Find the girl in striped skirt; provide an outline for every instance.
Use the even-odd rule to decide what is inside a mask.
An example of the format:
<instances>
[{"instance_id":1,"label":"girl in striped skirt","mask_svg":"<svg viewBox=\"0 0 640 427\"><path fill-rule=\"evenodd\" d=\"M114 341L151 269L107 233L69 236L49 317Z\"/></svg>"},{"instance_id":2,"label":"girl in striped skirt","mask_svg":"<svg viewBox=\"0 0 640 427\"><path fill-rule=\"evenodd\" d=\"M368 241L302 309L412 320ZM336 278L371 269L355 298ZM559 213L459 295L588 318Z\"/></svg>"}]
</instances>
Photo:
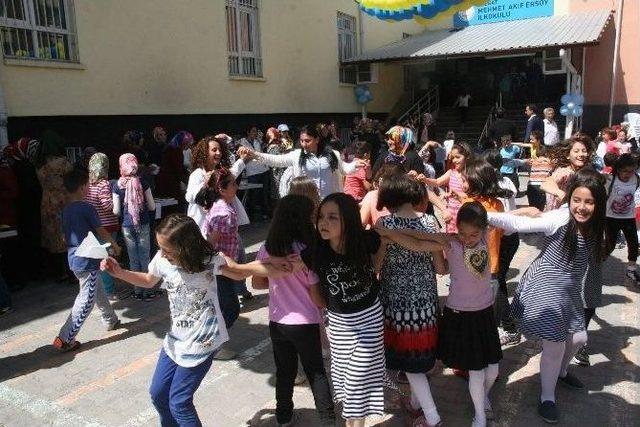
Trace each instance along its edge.
<instances>
[{"instance_id":1,"label":"girl in striped skirt","mask_svg":"<svg viewBox=\"0 0 640 427\"><path fill-rule=\"evenodd\" d=\"M543 232L546 236L545 243L540 254L523 275L516 291L511 309L520 330L526 337L542 340L542 352L540 364L541 395L538 412L545 422L558 423L558 412L555 402L555 386L558 381L569 388L581 389L585 386L572 374L567 371L569 363L578 350L585 344L587 339L582 297L582 283L588 270L599 267L604 255L604 224L606 204L606 194L602 180L598 173L589 168L577 172L569 179L566 192L567 203L556 209L534 218L525 218L502 213L489 213L489 223L493 226L522 233Z\"/></svg>"},{"instance_id":2,"label":"girl in striped skirt","mask_svg":"<svg viewBox=\"0 0 640 427\"><path fill-rule=\"evenodd\" d=\"M364 230L361 223L357 202L351 197L342 193L335 193L327 196L320 205L316 225L320 237L313 248L306 248L301 254L303 260L308 267L315 271L319 278L320 286L311 288L311 295L316 304L327 307L330 327L331 374L335 400L342 403L343 410L342 415L348 427L364 426L365 418L370 415L382 415L384 407L383 394L383 381L385 369L382 308L378 299L379 287L375 274L375 256L381 257L386 247L387 238L382 238L375 230ZM389 239L418 250L430 244L402 234L389 232Z\"/></svg>"}]
</instances>

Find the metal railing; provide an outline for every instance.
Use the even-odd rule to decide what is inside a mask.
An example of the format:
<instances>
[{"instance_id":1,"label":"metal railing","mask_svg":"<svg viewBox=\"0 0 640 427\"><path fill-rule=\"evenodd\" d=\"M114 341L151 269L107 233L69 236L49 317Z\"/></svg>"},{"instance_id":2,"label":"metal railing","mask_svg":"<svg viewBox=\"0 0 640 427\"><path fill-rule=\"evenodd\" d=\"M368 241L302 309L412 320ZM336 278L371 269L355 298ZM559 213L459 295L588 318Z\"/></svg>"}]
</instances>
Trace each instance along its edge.
<instances>
[{"instance_id":1,"label":"metal railing","mask_svg":"<svg viewBox=\"0 0 640 427\"><path fill-rule=\"evenodd\" d=\"M405 113L401 115L398 121L400 123L416 114L420 116L424 113L435 113L439 111L440 102L439 97L439 86L437 85L432 87L409 108Z\"/></svg>"}]
</instances>

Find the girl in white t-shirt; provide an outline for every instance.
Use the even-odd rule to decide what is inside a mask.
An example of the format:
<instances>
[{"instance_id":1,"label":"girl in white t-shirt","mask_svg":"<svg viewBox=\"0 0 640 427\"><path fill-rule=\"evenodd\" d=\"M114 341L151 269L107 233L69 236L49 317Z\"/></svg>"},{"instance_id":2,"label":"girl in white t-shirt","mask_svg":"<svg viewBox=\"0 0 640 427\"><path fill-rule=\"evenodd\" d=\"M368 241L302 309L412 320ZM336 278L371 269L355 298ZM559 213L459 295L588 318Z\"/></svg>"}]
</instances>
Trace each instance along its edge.
<instances>
[{"instance_id":1,"label":"girl in white t-shirt","mask_svg":"<svg viewBox=\"0 0 640 427\"><path fill-rule=\"evenodd\" d=\"M148 267L148 273L125 270L112 258L103 261L101 268L113 276L136 286L152 288L160 282L167 291L170 306L171 328L165 337L150 389L152 401L159 414L161 425L201 425L193 403L193 396L210 367L215 353L229 338L218 300L216 276L221 274L236 280L244 279L252 274L278 274L269 270L262 261L234 268L228 267L225 261L203 237L195 221L183 213L166 216L156 229L156 236L159 249Z\"/></svg>"}]
</instances>

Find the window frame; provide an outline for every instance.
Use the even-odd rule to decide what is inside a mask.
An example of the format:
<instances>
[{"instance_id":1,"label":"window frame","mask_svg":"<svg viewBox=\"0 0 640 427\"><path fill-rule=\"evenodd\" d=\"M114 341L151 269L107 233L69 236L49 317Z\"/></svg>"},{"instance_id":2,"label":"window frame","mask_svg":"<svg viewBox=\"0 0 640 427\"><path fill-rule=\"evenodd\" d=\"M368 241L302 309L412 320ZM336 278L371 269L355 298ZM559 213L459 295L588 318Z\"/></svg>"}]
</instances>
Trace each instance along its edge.
<instances>
[{"instance_id":1,"label":"window frame","mask_svg":"<svg viewBox=\"0 0 640 427\"><path fill-rule=\"evenodd\" d=\"M338 48L339 74L339 83L344 84L356 85L358 82L358 69L356 65L346 65L342 64L343 61L356 55L358 46L357 23L356 17L339 11L338 10L336 19ZM351 55L347 56L346 47L345 43L348 43ZM345 36L351 36L351 41L344 42ZM352 23L351 28L347 28L346 22Z\"/></svg>"},{"instance_id":2,"label":"window frame","mask_svg":"<svg viewBox=\"0 0 640 427\"><path fill-rule=\"evenodd\" d=\"M46 63L52 63L75 64L79 63L79 52L74 2L73 0L57 0L59 5L63 7L62 14L59 8L57 14L52 6L50 14L47 5L43 4L41 9L40 0L7 0L3 3L5 7L5 15L0 15L0 46L3 58L7 60L19 60L36 61ZM13 35L20 31L24 31L24 48L18 43L18 49L13 49L12 40L6 41L6 34L13 31ZM16 5L21 5L22 12L25 19L8 18L8 4L12 5L15 13ZM62 40L65 59L61 57L57 46ZM53 25L42 25L42 18L47 22L50 15L53 20ZM5 48L5 43L9 43L14 54L9 54ZM55 46L56 55L51 55L51 48ZM39 14L43 12L44 18ZM48 44L44 43L46 37Z\"/></svg>"},{"instance_id":3,"label":"window frame","mask_svg":"<svg viewBox=\"0 0 640 427\"><path fill-rule=\"evenodd\" d=\"M230 78L263 78L264 74L261 50L260 13L260 4L259 0L225 0L225 10L227 42L228 73ZM251 26L250 31L243 32L243 14L249 18L248 22ZM243 35L248 35L247 41L250 45L251 50L243 50ZM232 14L230 10L236 10ZM233 27L229 27L231 23Z\"/></svg>"},{"instance_id":4,"label":"window frame","mask_svg":"<svg viewBox=\"0 0 640 427\"><path fill-rule=\"evenodd\" d=\"M356 80L357 84L373 84L378 83L378 64L374 63L367 63L365 64L358 64L356 68ZM363 70L363 66L368 66L369 70L367 71ZM369 78L363 78L366 72L369 74Z\"/></svg>"},{"instance_id":5,"label":"window frame","mask_svg":"<svg viewBox=\"0 0 640 427\"><path fill-rule=\"evenodd\" d=\"M552 75L567 74L567 67L562 57L558 52L558 56L548 56L547 51L554 48L547 49L542 49L542 70L544 75ZM560 69L550 69L552 70L547 69L547 61L560 61L561 65ZM570 53L571 51L567 49L568 60L572 59L571 58Z\"/></svg>"}]
</instances>

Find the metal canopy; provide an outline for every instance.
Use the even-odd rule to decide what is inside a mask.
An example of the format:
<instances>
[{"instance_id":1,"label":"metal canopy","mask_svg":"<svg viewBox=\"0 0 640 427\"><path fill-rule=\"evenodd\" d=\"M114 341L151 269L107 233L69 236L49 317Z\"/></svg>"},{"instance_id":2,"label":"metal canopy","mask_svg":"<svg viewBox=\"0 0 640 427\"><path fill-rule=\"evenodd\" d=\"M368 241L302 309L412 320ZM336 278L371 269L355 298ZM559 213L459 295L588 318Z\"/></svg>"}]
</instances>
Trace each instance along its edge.
<instances>
[{"instance_id":1,"label":"metal canopy","mask_svg":"<svg viewBox=\"0 0 640 427\"><path fill-rule=\"evenodd\" d=\"M461 29L430 31L401 40L379 48L370 50L344 61L343 64L416 60L420 59L519 53L550 47L563 47L593 45L599 42L612 16L612 10L595 10L572 14L470 26Z\"/></svg>"}]
</instances>

